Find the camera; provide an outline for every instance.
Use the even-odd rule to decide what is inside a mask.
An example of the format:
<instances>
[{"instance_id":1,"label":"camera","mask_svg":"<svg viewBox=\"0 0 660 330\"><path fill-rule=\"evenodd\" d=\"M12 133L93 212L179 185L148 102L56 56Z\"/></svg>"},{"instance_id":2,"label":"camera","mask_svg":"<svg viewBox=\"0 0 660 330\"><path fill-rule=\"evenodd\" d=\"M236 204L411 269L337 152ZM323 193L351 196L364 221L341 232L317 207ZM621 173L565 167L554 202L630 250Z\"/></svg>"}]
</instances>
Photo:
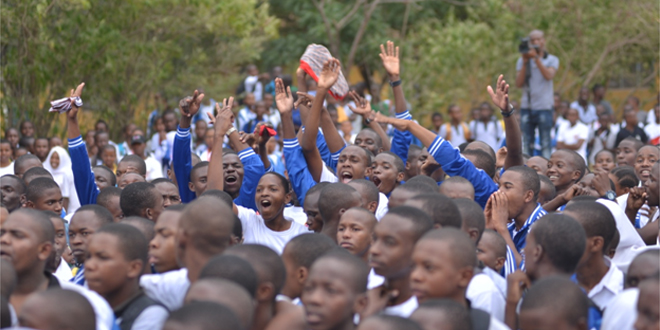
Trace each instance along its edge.
<instances>
[{"instance_id":1,"label":"camera","mask_svg":"<svg viewBox=\"0 0 660 330\"><path fill-rule=\"evenodd\" d=\"M521 38L521 41L518 47L519 49L519 53L524 54L528 53L532 47L538 51L540 46L531 44L529 36L524 38Z\"/></svg>"}]
</instances>

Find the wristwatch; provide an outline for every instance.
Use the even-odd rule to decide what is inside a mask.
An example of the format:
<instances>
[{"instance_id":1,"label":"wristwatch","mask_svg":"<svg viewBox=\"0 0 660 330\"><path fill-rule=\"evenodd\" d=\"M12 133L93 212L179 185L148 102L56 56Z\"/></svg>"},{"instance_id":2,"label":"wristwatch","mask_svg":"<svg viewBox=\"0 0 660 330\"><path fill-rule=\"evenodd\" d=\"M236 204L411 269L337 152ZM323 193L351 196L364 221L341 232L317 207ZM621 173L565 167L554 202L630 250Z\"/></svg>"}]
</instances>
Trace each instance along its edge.
<instances>
[{"instance_id":1,"label":"wristwatch","mask_svg":"<svg viewBox=\"0 0 660 330\"><path fill-rule=\"evenodd\" d=\"M601 198L607 199L611 201L615 201L617 196L615 192L611 190L608 190Z\"/></svg>"},{"instance_id":2,"label":"wristwatch","mask_svg":"<svg viewBox=\"0 0 660 330\"><path fill-rule=\"evenodd\" d=\"M229 137L231 133L235 132L238 130L233 126L231 127L230 127L226 133L226 136Z\"/></svg>"}]
</instances>

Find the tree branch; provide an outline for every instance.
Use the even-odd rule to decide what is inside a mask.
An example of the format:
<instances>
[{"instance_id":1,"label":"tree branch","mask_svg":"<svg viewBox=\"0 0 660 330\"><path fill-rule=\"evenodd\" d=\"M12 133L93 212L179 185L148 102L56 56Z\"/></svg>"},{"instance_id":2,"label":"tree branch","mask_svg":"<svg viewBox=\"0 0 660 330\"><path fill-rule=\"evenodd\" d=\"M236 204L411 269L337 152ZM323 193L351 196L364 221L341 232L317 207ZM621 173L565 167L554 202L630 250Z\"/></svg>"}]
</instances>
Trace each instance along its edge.
<instances>
[{"instance_id":1,"label":"tree branch","mask_svg":"<svg viewBox=\"0 0 660 330\"><path fill-rule=\"evenodd\" d=\"M605 47L605 48L594 65L584 81L583 85L585 86L589 85L591 81L601 68L604 61L610 53L622 47L627 45L639 43L644 35L640 33L636 36L629 39L620 40L613 43Z\"/></svg>"},{"instance_id":2,"label":"tree branch","mask_svg":"<svg viewBox=\"0 0 660 330\"><path fill-rule=\"evenodd\" d=\"M335 23L335 27L337 31L341 30L357 12L362 4L366 0L356 0L355 4L351 10L338 22Z\"/></svg>"},{"instance_id":3,"label":"tree branch","mask_svg":"<svg viewBox=\"0 0 660 330\"><path fill-rule=\"evenodd\" d=\"M330 22L325 12L324 5L325 1L323 0L320 1L316 0L312 0L313 3L315 7L316 7L320 14L325 28L328 39L328 43L332 45L334 44L332 35L333 35L332 31L332 27ZM334 54L334 56L339 56L336 54ZM335 47L330 47L333 48Z\"/></svg>"},{"instance_id":4,"label":"tree branch","mask_svg":"<svg viewBox=\"0 0 660 330\"><path fill-rule=\"evenodd\" d=\"M353 64L355 55L357 51L358 45L360 44L361 40L365 33L370 19L372 14L377 6L381 3L381 0L373 0L369 6L369 7L365 9L364 18L354 39L349 54L348 58L346 62L345 73L350 72L350 69ZM365 7L368 5L365 3Z\"/></svg>"}]
</instances>

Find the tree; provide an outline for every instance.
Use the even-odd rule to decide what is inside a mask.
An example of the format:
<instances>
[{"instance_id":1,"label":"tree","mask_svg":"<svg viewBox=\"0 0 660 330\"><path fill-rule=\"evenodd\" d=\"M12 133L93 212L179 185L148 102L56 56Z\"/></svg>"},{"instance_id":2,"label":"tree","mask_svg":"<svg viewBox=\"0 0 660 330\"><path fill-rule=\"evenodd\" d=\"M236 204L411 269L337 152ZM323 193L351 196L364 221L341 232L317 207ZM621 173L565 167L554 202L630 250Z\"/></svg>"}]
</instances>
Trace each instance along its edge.
<instances>
[{"instance_id":1,"label":"tree","mask_svg":"<svg viewBox=\"0 0 660 330\"><path fill-rule=\"evenodd\" d=\"M126 122L133 120L137 106L145 106L153 92L159 92L179 98L194 88L203 87L209 92L227 93L236 81L239 66L258 59L263 42L276 37L278 20L268 14L268 4L257 5L257 0L189 0L124 0L120 1L84 0L11 0L3 2L1 50L2 54L3 104L9 111L7 122L12 123L19 118L27 117L34 121L38 132L45 134L51 126L53 116L46 113L50 105L47 101L65 96L67 91L81 81L86 81L85 109L97 111L112 119L111 126L116 134Z\"/></svg>"}]
</instances>

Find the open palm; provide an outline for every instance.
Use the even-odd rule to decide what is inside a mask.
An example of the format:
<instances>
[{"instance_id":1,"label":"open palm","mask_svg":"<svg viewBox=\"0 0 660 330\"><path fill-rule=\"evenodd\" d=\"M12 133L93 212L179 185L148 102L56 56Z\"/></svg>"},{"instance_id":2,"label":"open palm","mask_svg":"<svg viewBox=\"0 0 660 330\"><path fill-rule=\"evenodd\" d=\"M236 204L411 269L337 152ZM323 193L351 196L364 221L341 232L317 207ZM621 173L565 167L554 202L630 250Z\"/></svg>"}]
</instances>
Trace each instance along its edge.
<instances>
[{"instance_id":1,"label":"open palm","mask_svg":"<svg viewBox=\"0 0 660 330\"><path fill-rule=\"evenodd\" d=\"M276 94L275 99L278 110L281 114L290 113L293 109L293 97L291 93L290 87L285 88L283 82L280 78L275 78L275 90Z\"/></svg>"},{"instance_id":2,"label":"open palm","mask_svg":"<svg viewBox=\"0 0 660 330\"><path fill-rule=\"evenodd\" d=\"M318 81L317 84L318 88L325 89L330 89L338 79L341 68L341 65L338 59L332 58L325 62Z\"/></svg>"},{"instance_id":3,"label":"open palm","mask_svg":"<svg viewBox=\"0 0 660 330\"><path fill-rule=\"evenodd\" d=\"M390 41L387 42L387 47L381 44L381 51L380 56L384 67L387 72L389 76L399 76L400 72L400 68L399 47L394 47L394 43Z\"/></svg>"},{"instance_id":4,"label":"open palm","mask_svg":"<svg viewBox=\"0 0 660 330\"><path fill-rule=\"evenodd\" d=\"M509 108L509 100L508 96L509 86L503 78L503 74L498 77L496 88L494 92L493 88L490 86L487 87L487 90L491 97L492 102L502 110L506 112L511 111L507 108Z\"/></svg>"}]
</instances>

